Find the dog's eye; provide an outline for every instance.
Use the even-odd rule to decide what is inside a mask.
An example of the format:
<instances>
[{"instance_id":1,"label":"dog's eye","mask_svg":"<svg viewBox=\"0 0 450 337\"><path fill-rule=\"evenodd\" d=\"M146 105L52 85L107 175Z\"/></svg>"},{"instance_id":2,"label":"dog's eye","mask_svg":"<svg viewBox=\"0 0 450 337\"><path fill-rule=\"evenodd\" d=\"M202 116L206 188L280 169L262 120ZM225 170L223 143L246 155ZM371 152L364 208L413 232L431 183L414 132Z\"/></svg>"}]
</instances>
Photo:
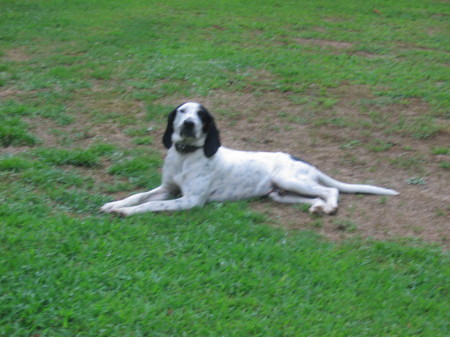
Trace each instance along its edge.
<instances>
[{"instance_id":1,"label":"dog's eye","mask_svg":"<svg viewBox=\"0 0 450 337\"><path fill-rule=\"evenodd\" d=\"M185 109L180 109L179 112L181 113L185 113Z\"/></svg>"}]
</instances>

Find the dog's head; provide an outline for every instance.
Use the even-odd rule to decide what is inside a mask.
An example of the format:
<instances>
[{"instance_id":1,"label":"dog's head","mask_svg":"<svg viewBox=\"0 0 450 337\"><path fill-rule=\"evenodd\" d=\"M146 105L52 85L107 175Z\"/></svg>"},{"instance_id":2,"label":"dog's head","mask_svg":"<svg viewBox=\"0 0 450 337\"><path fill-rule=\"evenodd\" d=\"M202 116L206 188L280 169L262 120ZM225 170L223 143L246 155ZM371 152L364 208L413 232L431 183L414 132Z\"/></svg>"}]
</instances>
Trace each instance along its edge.
<instances>
[{"instance_id":1,"label":"dog's head","mask_svg":"<svg viewBox=\"0 0 450 337\"><path fill-rule=\"evenodd\" d=\"M167 127L163 139L163 143L168 150L174 144L181 146L186 146L203 148L205 156L209 157L213 156L221 145L219 134L212 116L201 104L193 102L189 102L180 105L169 114Z\"/></svg>"}]
</instances>

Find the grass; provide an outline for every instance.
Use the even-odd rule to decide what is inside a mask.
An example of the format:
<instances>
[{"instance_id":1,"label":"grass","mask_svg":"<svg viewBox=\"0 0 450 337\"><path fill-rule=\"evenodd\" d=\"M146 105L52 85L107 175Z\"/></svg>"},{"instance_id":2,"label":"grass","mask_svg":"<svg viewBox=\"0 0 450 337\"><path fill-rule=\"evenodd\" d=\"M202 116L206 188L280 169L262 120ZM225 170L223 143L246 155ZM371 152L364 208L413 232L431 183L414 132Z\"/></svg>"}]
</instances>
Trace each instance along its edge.
<instances>
[{"instance_id":1,"label":"grass","mask_svg":"<svg viewBox=\"0 0 450 337\"><path fill-rule=\"evenodd\" d=\"M4 246L2 280L4 284L2 314L4 322L2 333L9 336L37 333L41 335L72 335L80 333L98 336L115 336L131 334L190 335L298 335L300 330L305 335L369 335L373 333L402 335L429 334L445 330L442 319L446 304L439 300L444 294L445 276L441 270L442 256L437 250L391 243L351 243L339 245L324 242L307 233L289 235L264 226L260 217L248 211L243 203L235 203L226 207L215 208L212 204L205 209L176 214L172 217L148 215L126 220L88 215L81 220L65 215L44 217L28 212L13 215L5 206L1 210L3 215L9 215L2 231Z\"/></svg>"},{"instance_id":2,"label":"grass","mask_svg":"<svg viewBox=\"0 0 450 337\"><path fill-rule=\"evenodd\" d=\"M425 185L426 183L425 179L420 177L413 177L408 179L407 178L407 182L408 184L417 185Z\"/></svg>"},{"instance_id":3,"label":"grass","mask_svg":"<svg viewBox=\"0 0 450 337\"><path fill-rule=\"evenodd\" d=\"M0 145L5 146L9 146L13 145L17 146L22 145L34 145L38 142L37 138L28 132L26 123L22 122L19 118L12 117L14 118L5 118L1 121L4 123L0 127Z\"/></svg>"},{"instance_id":4,"label":"grass","mask_svg":"<svg viewBox=\"0 0 450 337\"><path fill-rule=\"evenodd\" d=\"M412 239L327 241L314 232L277 229L268 225L269 219L250 209L246 202L208 204L205 208L170 214L145 214L123 219L97 213L100 206L118 196L158 185L163 157L152 145L158 141L155 131L163 128L172 97L211 97L213 93L250 93L258 97L275 92L305 110L295 115L287 108L276 112L286 123L306 124L314 130L328 127L350 135L339 143L351 160L358 160L352 152L361 148L384 155L400 147L390 138L423 143L427 153L417 153L414 145L399 158L390 157L386 164L427 178L426 156L440 157L434 169L445 175L448 169L448 147L436 141L446 130L450 99L448 87L448 9L443 1L312 1L258 2L216 1L116 1L4 0L0 2L0 290L0 336L414 336L448 336L448 255L441 247ZM334 220L333 225L339 232L357 232L363 224L350 218ZM342 85L350 90L365 90L364 97L347 98L338 91ZM310 229L323 229L324 218L310 218ZM244 114L224 107L223 114L236 121ZM418 176L406 182L415 186L426 182ZM435 210L445 217L446 208ZM274 125L274 133L286 129ZM352 115L341 114L342 107Z\"/></svg>"},{"instance_id":5,"label":"grass","mask_svg":"<svg viewBox=\"0 0 450 337\"><path fill-rule=\"evenodd\" d=\"M436 147L432 149L432 154L435 155L448 155L450 152L450 148L446 147Z\"/></svg>"}]
</instances>

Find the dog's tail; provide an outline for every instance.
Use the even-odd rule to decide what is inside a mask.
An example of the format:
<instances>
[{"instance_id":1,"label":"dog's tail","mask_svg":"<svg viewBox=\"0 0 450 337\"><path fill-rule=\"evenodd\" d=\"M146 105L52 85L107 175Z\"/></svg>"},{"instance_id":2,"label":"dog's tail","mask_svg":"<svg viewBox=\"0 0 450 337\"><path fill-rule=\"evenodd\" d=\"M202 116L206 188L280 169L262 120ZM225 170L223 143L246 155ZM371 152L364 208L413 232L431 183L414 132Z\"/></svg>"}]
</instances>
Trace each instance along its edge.
<instances>
[{"instance_id":1,"label":"dog's tail","mask_svg":"<svg viewBox=\"0 0 450 337\"><path fill-rule=\"evenodd\" d=\"M383 195L394 196L400 194L397 191L390 189L369 185L361 184L352 184L344 183L334 179L319 171L318 172L318 177L320 182L324 185L329 187L333 187L337 188L340 192L347 193L362 193L379 195Z\"/></svg>"}]
</instances>

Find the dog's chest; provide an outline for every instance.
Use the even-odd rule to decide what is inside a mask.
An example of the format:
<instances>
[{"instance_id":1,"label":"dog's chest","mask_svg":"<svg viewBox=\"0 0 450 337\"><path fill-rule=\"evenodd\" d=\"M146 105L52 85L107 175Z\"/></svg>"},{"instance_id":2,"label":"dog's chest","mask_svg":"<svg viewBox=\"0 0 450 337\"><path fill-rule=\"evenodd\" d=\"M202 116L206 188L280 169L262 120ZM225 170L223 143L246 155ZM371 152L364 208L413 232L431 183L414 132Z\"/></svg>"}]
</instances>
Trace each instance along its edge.
<instances>
[{"instance_id":1,"label":"dog's chest","mask_svg":"<svg viewBox=\"0 0 450 337\"><path fill-rule=\"evenodd\" d=\"M173 182L179 186L183 186L187 181L200 180L202 176L204 176L206 171L211 170L211 164L200 152L197 156L197 153L189 154L185 155L181 155L174 153L176 154L169 154L165 162L163 170L163 174L166 179Z\"/></svg>"}]
</instances>

